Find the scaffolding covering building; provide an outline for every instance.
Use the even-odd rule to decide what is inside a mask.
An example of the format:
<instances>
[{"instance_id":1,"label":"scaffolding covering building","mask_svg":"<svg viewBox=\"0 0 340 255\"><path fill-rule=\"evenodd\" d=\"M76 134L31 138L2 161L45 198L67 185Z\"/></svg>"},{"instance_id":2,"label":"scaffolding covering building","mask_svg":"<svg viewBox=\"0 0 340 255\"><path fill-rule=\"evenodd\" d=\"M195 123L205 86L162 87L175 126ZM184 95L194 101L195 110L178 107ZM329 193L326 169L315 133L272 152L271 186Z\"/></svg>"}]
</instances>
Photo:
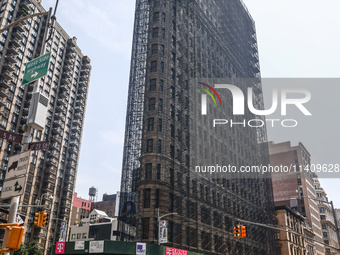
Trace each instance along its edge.
<instances>
[{"instance_id":1,"label":"scaffolding covering building","mask_svg":"<svg viewBox=\"0 0 340 255\"><path fill-rule=\"evenodd\" d=\"M263 99L255 27L254 22L243 3L238 0L223 1L217 0L206 1L196 0L136 0L136 8L129 89L121 187L119 217L121 240L157 243L158 236L157 215L176 213L165 218L168 222L168 237L169 245L182 249L209 254L275 254L273 231L255 226L247 226L247 238L240 239L234 237L233 229L240 219L267 224L275 224L275 217L270 176L255 173L244 175L240 173L215 175L196 172L197 166L232 165L238 169L242 166L258 165L268 163L268 151L265 143L267 139L265 126L257 127L244 127L240 125L233 127L212 127L213 118L233 119L240 122L240 117L233 118L232 107L226 102L232 102L232 95L226 91L219 91L220 99L228 106L216 107L209 101L207 115L201 115L201 98L200 81L210 84L226 81L237 86L246 94L249 86L253 91L252 99L255 109L263 109ZM244 120L264 119L245 110Z\"/></svg>"}]
</instances>

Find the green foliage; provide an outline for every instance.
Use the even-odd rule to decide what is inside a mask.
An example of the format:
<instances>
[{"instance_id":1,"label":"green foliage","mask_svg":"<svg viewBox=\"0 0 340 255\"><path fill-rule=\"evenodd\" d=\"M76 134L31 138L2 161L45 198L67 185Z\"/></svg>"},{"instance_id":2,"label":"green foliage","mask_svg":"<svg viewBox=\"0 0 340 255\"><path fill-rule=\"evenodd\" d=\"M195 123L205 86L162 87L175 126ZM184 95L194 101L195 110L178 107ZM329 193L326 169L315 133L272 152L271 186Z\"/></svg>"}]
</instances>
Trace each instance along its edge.
<instances>
[{"instance_id":1,"label":"green foliage","mask_svg":"<svg viewBox=\"0 0 340 255\"><path fill-rule=\"evenodd\" d=\"M33 242L34 243L25 244L27 245L22 244L19 250L16 251L12 254L17 255L43 255L43 254L42 250L38 247L37 243Z\"/></svg>"}]
</instances>

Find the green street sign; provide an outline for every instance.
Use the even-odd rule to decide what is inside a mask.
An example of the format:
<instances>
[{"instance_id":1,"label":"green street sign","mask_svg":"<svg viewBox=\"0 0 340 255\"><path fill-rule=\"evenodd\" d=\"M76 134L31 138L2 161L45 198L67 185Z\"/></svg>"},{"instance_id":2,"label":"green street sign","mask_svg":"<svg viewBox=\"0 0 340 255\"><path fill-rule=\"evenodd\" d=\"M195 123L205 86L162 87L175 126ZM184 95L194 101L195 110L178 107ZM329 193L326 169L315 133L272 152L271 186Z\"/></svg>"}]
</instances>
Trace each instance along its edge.
<instances>
[{"instance_id":1,"label":"green street sign","mask_svg":"<svg viewBox=\"0 0 340 255\"><path fill-rule=\"evenodd\" d=\"M50 57L50 52L30 61L26 64L22 85L29 83L42 77L46 75L47 73Z\"/></svg>"}]
</instances>

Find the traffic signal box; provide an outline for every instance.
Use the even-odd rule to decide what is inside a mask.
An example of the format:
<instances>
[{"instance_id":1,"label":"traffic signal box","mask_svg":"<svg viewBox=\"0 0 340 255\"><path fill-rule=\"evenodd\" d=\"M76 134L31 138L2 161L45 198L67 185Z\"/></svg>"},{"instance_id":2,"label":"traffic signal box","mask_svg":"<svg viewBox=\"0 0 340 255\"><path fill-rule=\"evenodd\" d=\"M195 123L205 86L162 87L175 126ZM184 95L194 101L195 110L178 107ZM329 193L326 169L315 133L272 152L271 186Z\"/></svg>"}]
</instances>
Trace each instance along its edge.
<instances>
[{"instance_id":1,"label":"traffic signal box","mask_svg":"<svg viewBox=\"0 0 340 255\"><path fill-rule=\"evenodd\" d=\"M35 212L34 224L35 226L39 226L40 218L40 212L36 213Z\"/></svg>"},{"instance_id":2,"label":"traffic signal box","mask_svg":"<svg viewBox=\"0 0 340 255\"><path fill-rule=\"evenodd\" d=\"M47 213L44 211L39 213L41 213L41 224L42 226L46 226L48 214L47 216Z\"/></svg>"},{"instance_id":3,"label":"traffic signal box","mask_svg":"<svg viewBox=\"0 0 340 255\"><path fill-rule=\"evenodd\" d=\"M48 216L46 212L44 211L40 211L42 212L35 213L34 224L36 226L41 227L46 225L47 220L47 216Z\"/></svg>"},{"instance_id":4,"label":"traffic signal box","mask_svg":"<svg viewBox=\"0 0 340 255\"><path fill-rule=\"evenodd\" d=\"M241 238L247 237L246 236L246 227L242 225L237 225L237 227L234 227L234 237Z\"/></svg>"},{"instance_id":5,"label":"traffic signal box","mask_svg":"<svg viewBox=\"0 0 340 255\"><path fill-rule=\"evenodd\" d=\"M0 253L6 253L14 251L19 249L22 241L23 234L25 229L17 223L11 223L9 224L0 224L0 227L5 229L6 230L4 239L3 240L3 246L0 250Z\"/></svg>"}]
</instances>

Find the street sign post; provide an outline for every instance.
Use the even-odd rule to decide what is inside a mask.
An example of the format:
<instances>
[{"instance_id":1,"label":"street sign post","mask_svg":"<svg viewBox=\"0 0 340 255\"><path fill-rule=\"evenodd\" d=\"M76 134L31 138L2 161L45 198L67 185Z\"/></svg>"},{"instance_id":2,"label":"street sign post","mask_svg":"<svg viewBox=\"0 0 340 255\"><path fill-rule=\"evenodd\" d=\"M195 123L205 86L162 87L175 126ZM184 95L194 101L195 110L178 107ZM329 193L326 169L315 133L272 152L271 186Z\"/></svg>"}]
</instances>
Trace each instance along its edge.
<instances>
[{"instance_id":1,"label":"street sign post","mask_svg":"<svg viewBox=\"0 0 340 255\"><path fill-rule=\"evenodd\" d=\"M4 139L10 141L10 142L21 143L23 136L15 133L9 132L4 130L0 130L0 139Z\"/></svg>"},{"instance_id":2,"label":"street sign post","mask_svg":"<svg viewBox=\"0 0 340 255\"><path fill-rule=\"evenodd\" d=\"M21 175L25 175L27 172L29 164L30 156L31 151L27 151L10 157L8 163L8 167L7 172L5 178L5 180Z\"/></svg>"},{"instance_id":3,"label":"street sign post","mask_svg":"<svg viewBox=\"0 0 340 255\"><path fill-rule=\"evenodd\" d=\"M47 73L50 57L50 52L30 61L26 64L22 85L29 83L38 79L46 75Z\"/></svg>"},{"instance_id":4,"label":"street sign post","mask_svg":"<svg viewBox=\"0 0 340 255\"><path fill-rule=\"evenodd\" d=\"M23 194L24 193L24 189L26 177L24 176L19 178L7 181L5 180L2 187L1 199L4 199L16 196L19 196Z\"/></svg>"},{"instance_id":5,"label":"street sign post","mask_svg":"<svg viewBox=\"0 0 340 255\"><path fill-rule=\"evenodd\" d=\"M40 142L30 143L29 146L29 150L47 150L49 146L49 141L42 141L44 142Z\"/></svg>"}]
</instances>

